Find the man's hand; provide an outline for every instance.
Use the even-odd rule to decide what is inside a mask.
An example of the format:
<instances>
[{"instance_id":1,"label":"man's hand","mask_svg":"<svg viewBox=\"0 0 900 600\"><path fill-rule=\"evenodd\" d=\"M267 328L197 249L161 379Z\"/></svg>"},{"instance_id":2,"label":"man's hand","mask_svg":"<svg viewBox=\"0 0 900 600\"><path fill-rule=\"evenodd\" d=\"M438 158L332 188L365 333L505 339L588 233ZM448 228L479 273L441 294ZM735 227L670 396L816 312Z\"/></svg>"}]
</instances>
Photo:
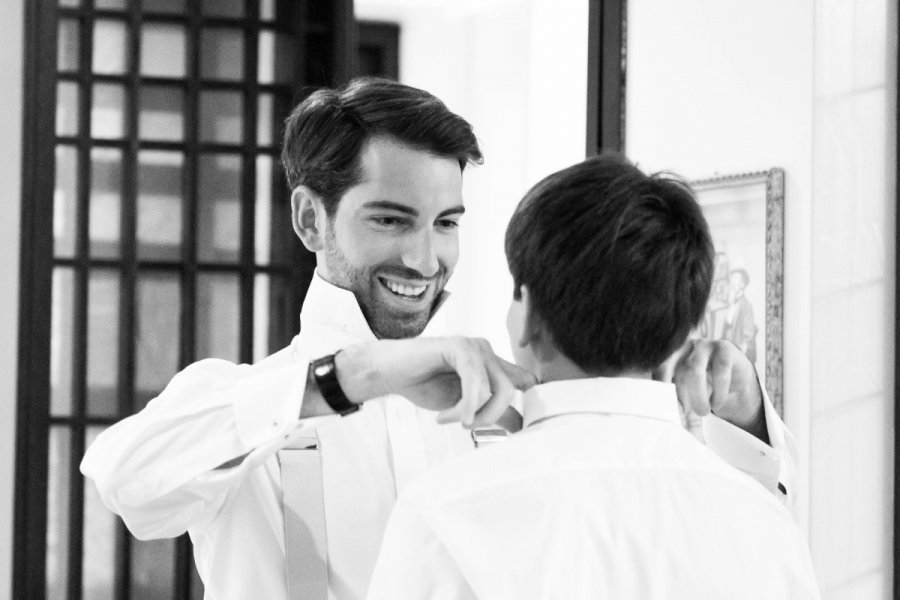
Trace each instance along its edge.
<instances>
[{"instance_id":1,"label":"man's hand","mask_svg":"<svg viewBox=\"0 0 900 600\"><path fill-rule=\"evenodd\" d=\"M357 403L388 394L401 394L419 407L440 412L437 419L442 422L459 421L466 427L480 427L494 424L503 416L517 389L523 390L537 384L536 376L496 356L485 339L454 337L449 338L418 338L399 340L384 340L351 346L338 353L335 362L338 380L348 399Z\"/></svg>"},{"instance_id":2,"label":"man's hand","mask_svg":"<svg viewBox=\"0 0 900 600\"><path fill-rule=\"evenodd\" d=\"M685 412L703 416L710 412L755 436L764 442L769 443L761 391L755 370L749 359L731 342L724 340L690 339L683 347L654 372L654 379L673 382L676 386L677 394Z\"/></svg>"}]
</instances>

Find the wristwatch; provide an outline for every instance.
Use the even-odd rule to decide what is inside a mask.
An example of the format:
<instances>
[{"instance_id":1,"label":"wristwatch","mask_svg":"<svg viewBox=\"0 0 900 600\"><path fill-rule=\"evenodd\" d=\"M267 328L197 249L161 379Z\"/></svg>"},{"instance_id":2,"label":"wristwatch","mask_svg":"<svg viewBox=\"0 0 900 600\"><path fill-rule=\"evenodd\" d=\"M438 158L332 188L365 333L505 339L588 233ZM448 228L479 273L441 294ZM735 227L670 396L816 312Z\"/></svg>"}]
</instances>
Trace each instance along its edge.
<instances>
[{"instance_id":1,"label":"wristwatch","mask_svg":"<svg viewBox=\"0 0 900 600\"><path fill-rule=\"evenodd\" d=\"M360 405L352 402L345 395L337 379L335 364L336 353L312 361L311 365L313 377L326 404L336 413L345 416L359 410Z\"/></svg>"}]
</instances>

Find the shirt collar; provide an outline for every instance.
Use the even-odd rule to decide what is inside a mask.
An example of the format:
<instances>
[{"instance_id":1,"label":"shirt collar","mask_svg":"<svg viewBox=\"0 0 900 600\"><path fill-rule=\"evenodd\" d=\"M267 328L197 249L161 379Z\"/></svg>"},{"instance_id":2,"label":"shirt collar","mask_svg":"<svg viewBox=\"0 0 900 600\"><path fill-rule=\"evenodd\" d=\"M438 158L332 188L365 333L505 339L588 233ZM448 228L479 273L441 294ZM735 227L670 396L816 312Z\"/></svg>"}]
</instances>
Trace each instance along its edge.
<instances>
[{"instance_id":1,"label":"shirt collar","mask_svg":"<svg viewBox=\"0 0 900 600\"><path fill-rule=\"evenodd\" d=\"M301 311L301 331L304 325L314 325L345 334L361 342L377 340L364 316L354 294L350 291L331 284L323 278L315 271L306 294ZM435 316L445 304L451 292L444 290L425 332L428 333Z\"/></svg>"},{"instance_id":2,"label":"shirt collar","mask_svg":"<svg viewBox=\"0 0 900 600\"><path fill-rule=\"evenodd\" d=\"M595 413L634 416L667 421L680 425L681 417L674 385L645 379L615 378L600 377L549 382L532 387L523 394L523 414L524 428L551 417L580 413Z\"/></svg>"}]
</instances>

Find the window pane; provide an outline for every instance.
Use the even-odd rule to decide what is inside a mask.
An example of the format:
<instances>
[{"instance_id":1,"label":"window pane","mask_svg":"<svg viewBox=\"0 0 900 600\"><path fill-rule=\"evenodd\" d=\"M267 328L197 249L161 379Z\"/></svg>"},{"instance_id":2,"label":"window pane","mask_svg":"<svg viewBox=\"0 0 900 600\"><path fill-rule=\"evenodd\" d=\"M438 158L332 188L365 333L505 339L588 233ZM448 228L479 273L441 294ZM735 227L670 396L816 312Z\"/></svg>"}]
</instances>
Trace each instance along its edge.
<instances>
[{"instance_id":1,"label":"window pane","mask_svg":"<svg viewBox=\"0 0 900 600\"><path fill-rule=\"evenodd\" d=\"M260 94L258 104L257 137L257 144L262 147L269 146L280 146L282 139L284 122L289 112L288 101L282 96L277 96L270 94Z\"/></svg>"},{"instance_id":2,"label":"window pane","mask_svg":"<svg viewBox=\"0 0 900 600\"><path fill-rule=\"evenodd\" d=\"M200 261L237 261L239 256L241 233L241 157L235 154L217 154L213 155L201 155L199 162L199 175L198 190L199 204L198 227L198 256Z\"/></svg>"},{"instance_id":3,"label":"window pane","mask_svg":"<svg viewBox=\"0 0 900 600\"><path fill-rule=\"evenodd\" d=\"M263 84L274 83L293 83L297 77L297 50L295 38L270 31L262 30L259 35L258 60L258 81Z\"/></svg>"},{"instance_id":4,"label":"window pane","mask_svg":"<svg viewBox=\"0 0 900 600\"><path fill-rule=\"evenodd\" d=\"M128 30L125 22L117 20L105 19L99 19L94 22L93 39L92 69L94 73L109 74L121 74L127 72L128 40Z\"/></svg>"},{"instance_id":5,"label":"window pane","mask_svg":"<svg viewBox=\"0 0 900 600\"><path fill-rule=\"evenodd\" d=\"M54 252L57 257L69 257L74 256L76 232L77 206L77 152L75 147L61 145L56 147L56 177L54 193L54 211L53 218L54 240Z\"/></svg>"},{"instance_id":6,"label":"window pane","mask_svg":"<svg viewBox=\"0 0 900 600\"><path fill-rule=\"evenodd\" d=\"M136 402L135 411L142 409L149 400L161 391L178 370L178 362L180 343L180 325L181 295L178 275L166 273L141 273L139 277L137 288L137 332L135 352L136 374Z\"/></svg>"},{"instance_id":7,"label":"window pane","mask_svg":"<svg viewBox=\"0 0 900 600\"><path fill-rule=\"evenodd\" d=\"M290 299L290 282L286 276L278 275L258 274L255 279L254 287L253 344L253 361L255 362L286 346L290 340L293 334L287 330L284 324L290 322L288 313L291 305Z\"/></svg>"},{"instance_id":8,"label":"window pane","mask_svg":"<svg viewBox=\"0 0 900 600\"><path fill-rule=\"evenodd\" d=\"M118 414L118 358L120 354L119 341L119 313L120 279L118 271L104 269L91 271L89 279L87 359L87 408L89 416L114 416Z\"/></svg>"},{"instance_id":9,"label":"window pane","mask_svg":"<svg viewBox=\"0 0 900 600\"><path fill-rule=\"evenodd\" d=\"M93 92L93 99L91 111L91 136L100 139L118 139L124 136L125 125L124 121L125 109L125 90L123 86L114 84L99 83L94 85Z\"/></svg>"},{"instance_id":10,"label":"window pane","mask_svg":"<svg viewBox=\"0 0 900 600\"><path fill-rule=\"evenodd\" d=\"M184 26L173 24L145 23L142 28L140 73L144 76L152 76L182 78L186 75L186 38Z\"/></svg>"},{"instance_id":11,"label":"window pane","mask_svg":"<svg viewBox=\"0 0 900 600\"><path fill-rule=\"evenodd\" d=\"M80 0L60 0L59 5L62 7L70 7L75 8L79 7L81 3Z\"/></svg>"},{"instance_id":12,"label":"window pane","mask_svg":"<svg viewBox=\"0 0 900 600\"><path fill-rule=\"evenodd\" d=\"M143 86L140 91L139 136L144 140L162 140L177 141L184 138L184 93L180 88L160 86Z\"/></svg>"},{"instance_id":13,"label":"window pane","mask_svg":"<svg viewBox=\"0 0 900 600\"><path fill-rule=\"evenodd\" d=\"M60 81L57 86L56 129L57 136L72 136L77 135L78 131L79 105L78 85L72 82Z\"/></svg>"},{"instance_id":14,"label":"window pane","mask_svg":"<svg viewBox=\"0 0 900 600\"><path fill-rule=\"evenodd\" d=\"M260 0L259 7L259 15L261 20L269 21L274 20L275 16L275 0Z\"/></svg>"},{"instance_id":15,"label":"window pane","mask_svg":"<svg viewBox=\"0 0 900 600\"><path fill-rule=\"evenodd\" d=\"M264 21L277 21L283 23L292 22L294 18L294 11L299 8L294 0L260 0L259 5L259 11L260 19Z\"/></svg>"},{"instance_id":16,"label":"window pane","mask_svg":"<svg viewBox=\"0 0 900 600\"><path fill-rule=\"evenodd\" d=\"M219 274L201 273L197 280L197 311L196 354L198 359L212 357L225 359L236 363L239 359L239 283L238 276L230 274Z\"/></svg>"},{"instance_id":17,"label":"window pane","mask_svg":"<svg viewBox=\"0 0 900 600\"><path fill-rule=\"evenodd\" d=\"M59 72L77 71L79 62L79 36L80 32L79 21L72 19L60 19L59 23L58 42L58 59L57 63Z\"/></svg>"},{"instance_id":18,"label":"window pane","mask_svg":"<svg viewBox=\"0 0 900 600\"><path fill-rule=\"evenodd\" d=\"M51 394L50 411L53 416L71 416L72 406L72 375L74 288L73 269L56 267L53 271L52 285L50 363L50 376Z\"/></svg>"},{"instance_id":19,"label":"window pane","mask_svg":"<svg viewBox=\"0 0 900 600\"><path fill-rule=\"evenodd\" d=\"M179 260L181 256L182 226L182 173L185 156L180 152L158 151L141 151L138 156L137 242L137 255L140 260Z\"/></svg>"},{"instance_id":20,"label":"window pane","mask_svg":"<svg viewBox=\"0 0 900 600\"><path fill-rule=\"evenodd\" d=\"M202 12L205 16L212 17L235 18L242 18L244 15L244 0L203 0Z\"/></svg>"},{"instance_id":21,"label":"window pane","mask_svg":"<svg viewBox=\"0 0 900 600\"><path fill-rule=\"evenodd\" d=\"M200 93L200 129L199 133L201 141L236 144L241 142L243 121L242 116L242 98L239 92L211 91L205 91Z\"/></svg>"},{"instance_id":22,"label":"window pane","mask_svg":"<svg viewBox=\"0 0 900 600\"><path fill-rule=\"evenodd\" d=\"M239 80L243 78L244 50L243 31L239 29L209 28L204 28L201 33L200 76L206 79Z\"/></svg>"},{"instance_id":23,"label":"window pane","mask_svg":"<svg viewBox=\"0 0 900 600\"><path fill-rule=\"evenodd\" d=\"M123 10L127 8L127 4L126 0L94 0L94 4L95 8L113 10Z\"/></svg>"},{"instance_id":24,"label":"window pane","mask_svg":"<svg viewBox=\"0 0 900 600\"><path fill-rule=\"evenodd\" d=\"M169 13L183 13L186 5L185 0L143 0L142 6L144 11L148 12Z\"/></svg>"},{"instance_id":25,"label":"window pane","mask_svg":"<svg viewBox=\"0 0 900 600\"><path fill-rule=\"evenodd\" d=\"M254 201L255 215L255 263L260 264L269 264L271 248L272 191L273 157L265 155L259 155L256 160L256 189Z\"/></svg>"},{"instance_id":26,"label":"window pane","mask_svg":"<svg viewBox=\"0 0 900 600\"><path fill-rule=\"evenodd\" d=\"M50 430L48 451L47 530L46 573L46 598L65 598L68 585L67 569L68 557L70 483L69 470L71 458L71 434L68 428L53 426Z\"/></svg>"},{"instance_id":27,"label":"window pane","mask_svg":"<svg viewBox=\"0 0 900 600\"><path fill-rule=\"evenodd\" d=\"M171 600L174 588L174 571L176 551L176 539L166 539L147 541L139 541L131 538L132 550L132 586L129 597L135 600Z\"/></svg>"},{"instance_id":28,"label":"window pane","mask_svg":"<svg viewBox=\"0 0 900 600\"><path fill-rule=\"evenodd\" d=\"M115 552L115 544L118 519L103 503L94 484L85 480L84 491L84 527L82 572L83 578L84 600L98 600L113 598L116 557ZM90 446L102 430L100 427L88 427L86 443Z\"/></svg>"},{"instance_id":29,"label":"window pane","mask_svg":"<svg viewBox=\"0 0 900 600\"><path fill-rule=\"evenodd\" d=\"M92 257L106 258L117 257L121 252L120 237L122 180L122 151L118 149L96 147L91 150L91 183L89 225L90 253Z\"/></svg>"}]
</instances>

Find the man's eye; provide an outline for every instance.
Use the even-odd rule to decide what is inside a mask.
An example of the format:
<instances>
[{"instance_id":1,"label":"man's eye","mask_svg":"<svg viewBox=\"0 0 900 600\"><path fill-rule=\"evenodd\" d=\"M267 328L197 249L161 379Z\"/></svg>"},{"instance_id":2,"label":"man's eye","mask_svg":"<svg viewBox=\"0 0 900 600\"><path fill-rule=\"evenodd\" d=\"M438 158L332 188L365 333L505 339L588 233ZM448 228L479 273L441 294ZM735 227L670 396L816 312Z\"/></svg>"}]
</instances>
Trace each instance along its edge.
<instances>
[{"instance_id":1,"label":"man's eye","mask_svg":"<svg viewBox=\"0 0 900 600\"><path fill-rule=\"evenodd\" d=\"M438 227L445 229L454 229L459 227L459 222L452 220L445 219L437 221Z\"/></svg>"},{"instance_id":2,"label":"man's eye","mask_svg":"<svg viewBox=\"0 0 900 600\"><path fill-rule=\"evenodd\" d=\"M370 220L376 224L383 227L394 227L403 225L406 222L402 219L397 217L389 217L374 217Z\"/></svg>"}]
</instances>

